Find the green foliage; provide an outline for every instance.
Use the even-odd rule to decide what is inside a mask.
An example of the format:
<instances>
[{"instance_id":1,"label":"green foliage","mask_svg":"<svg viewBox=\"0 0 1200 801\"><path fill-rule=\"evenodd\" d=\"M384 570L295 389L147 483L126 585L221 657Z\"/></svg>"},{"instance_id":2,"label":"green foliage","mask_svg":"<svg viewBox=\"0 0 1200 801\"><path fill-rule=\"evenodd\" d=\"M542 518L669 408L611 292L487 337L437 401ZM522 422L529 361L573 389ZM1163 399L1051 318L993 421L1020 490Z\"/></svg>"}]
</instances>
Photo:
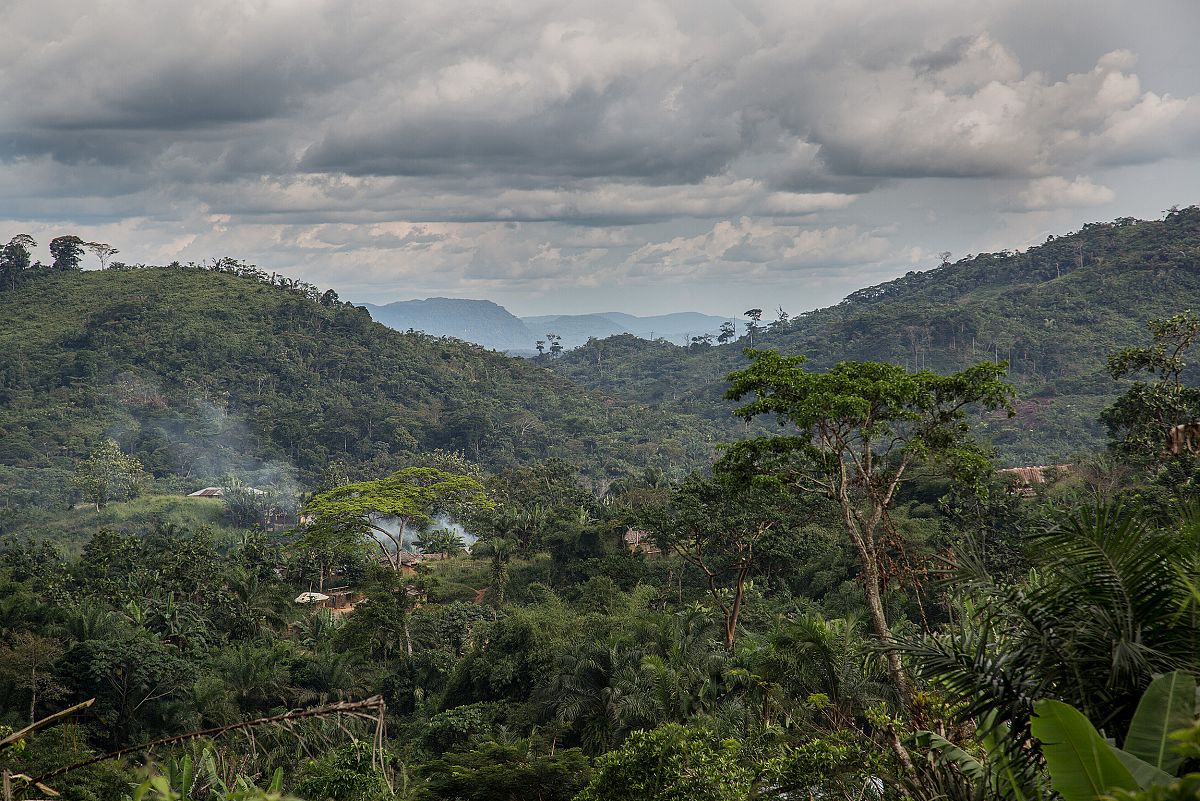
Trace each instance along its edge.
<instances>
[{"instance_id":1,"label":"green foliage","mask_svg":"<svg viewBox=\"0 0 1200 801\"><path fill-rule=\"evenodd\" d=\"M1157 457L1164 447L1166 429L1175 424L1194 420L1200 403L1196 388L1185 385L1182 377L1188 363L1184 360L1200 332L1200 319L1190 311L1164 319L1149 321L1147 325L1152 335L1153 345L1122 348L1109 356L1108 367L1113 379L1119 379L1148 372L1156 379L1152 384L1141 381L1135 382L1103 415L1119 450L1134 458L1151 459Z\"/></svg>"},{"instance_id":2,"label":"green foliage","mask_svg":"<svg viewBox=\"0 0 1200 801\"><path fill-rule=\"evenodd\" d=\"M194 759L190 753L167 762L165 772L159 773L152 769L149 776L137 786L128 801L301 801L282 793L283 771L277 769L265 789L240 774L228 783L223 779L217 765L214 751L206 746Z\"/></svg>"},{"instance_id":3,"label":"green foliage","mask_svg":"<svg viewBox=\"0 0 1200 801\"><path fill-rule=\"evenodd\" d=\"M989 409L1008 408L1012 390L1001 378L1005 365L984 363L946 377L881 363L841 362L825 374L806 371L804 356L786 357L771 351L751 352L752 366L730 375L729 398L755 397L736 411L748 421L761 414L773 415L791 430L787 435L746 440L731 445L721 465L732 472L748 474L749 479L791 487L803 494L829 500L840 511L842 526L857 554L869 619L875 635L882 643L890 643L893 637L883 596L887 586L888 545L901 539L892 509L916 465L947 461L953 471L975 479L989 467L985 452L973 439L966 420L966 407L974 405ZM896 653L887 654L889 673L902 705L910 702L910 686ZM892 748L902 762L908 757L893 731Z\"/></svg>"},{"instance_id":4,"label":"green foliage","mask_svg":"<svg viewBox=\"0 0 1200 801\"><path fill-rule=\"evenodd\" d=\"M1196 724L1197 688L1195 677L1180 671L1174 671L1153 680L1142 697L1132 719L1124 744L1124 750L1152 766L1173 775L1183 762L1183 755L1176 752L1170 734L1188 728Z\"/></svg>"},{"instance_id":5,"label":"green foliage","mask_svg":"<svg viewBox=\"0 0 1200 801\"><path fill-rule=\"evenodd\" d=\"M116 441L112 439L103 439L92 451L90 455L76 466L73 485L80 490L86 500L102 509L112 500L125 500L135 493L142 478L142 465L136 458L125 455Z\"/></svg>"},{"instance_id":6,"label":"green foliage","mask_svg":"<svg viewBox=\"0 0 1200 801\"><path fill-rule=\"evenodd\" d=\"M779 485L744 481L740 476L717 471L711 478L691 477L674 489L667 505L661 510L647 510L645 524L661 548L673 551L702 573L711 598L725 619L725 647L732 651L746 596L746 587L765 555L759 544L774 530L790 529L808 522L808 509L797 503Z\"/></svg>"},{"instance_id":7,"label":"green foliage","mask_svg":"<svg viewBox=\"0 0 1200 801\"><path fill-rule=\"evenodd\" d=\"M1038 700L1032 733L1039 739L1055 791L1067 801L1083 801L1105 795L1158 787L1172 787L1173 774L1182 764L1197 726L1196 682L1193 676L1177 671L1156 678L1147 689L1138 706L1122 749L1105 740L1086 717L1069 705L1050 699Z\"/></svg>"},{"instance_id":8,"label":"green foliage","mask_svg":"<svg viewBox=\"0 0 1200 801\"><path fill-rule=\"evenodd\" d=\"M937 681L953 700L965 703L965 715L1009 721L1018 738L1028 725L1034 700L1050 697L1070 703L1107 731L1125 733L1144 690L1156 675L1193 662L1195 623L1190 612L1192 597L1183 577L1195 574L1199 552L1194 529L1154 530L1129 508L1101 507L1074 511L1059 523L1035 533L1031 550L1034 571L1026 582L992 577L970 554L961 554L951 579L966 601L957 627L905 649L915 657L921 674Z\"/></svg>"},{"instance_id":9,"label":"green foliage","mask_svg":"<svg viewBox=\"0 0 1200 801\"><path fill-rule=\"evenodd\" d=\"M666 437L669 419L572 389L544 369L449 342L383 332L330 295L223 261L213 270L174 268L82 273L24 266L0 296L0 418L0 721L13 729L37 712L96 697L88 712L3 754L3 768L36 777L95 752L334 700L383 696L385 726L347 714L217 737L71 773L57 787L80 801L122 798L136 774L142 799L425 799L778 798L1049 801L1056 785L1136 782L1112 795L1174 798L1188 791L1196 758L1194 681L1200 600L1200 515L1150 501L1172 494L1097 460L1028 498L989 476L971 425L976 405L1003 410L1008 394L998 363L973 366L965 349L944 360L912 330L907 365L826 359L835 346L795 338L832 312L754 326L755 341L813 354L812 362L764 351L734 375L733 394L746 393L752 434L712 473L672 484L706 456L720 425L693 440L688 416ZM845 305L841 346L860 354L903 302L932 293L966 309L980 290L1003 306L1008 257L975 259L939 274L951 289L918 275ZM152 475L154 493L98 509L70 509L72 465L108 433ZM294 498L309 481L307 526L277 535L253 492L218 501L172 497L231 474ZM369 563L364 547L382 537L400 550L407 532L433 553L454 551L441 512L481 537L470 559L427 559L400 572ZM1192 374L1167 350L1125 353L1123 367L1165 366L1185 386ZM607 342L604 368L630 378L642 346ZM1042 291L1076 289L1095 265L1057 266ZM1118 249L1143 241L1147 229L1135 223L1096 233ZM734 352L699 341L686 357L694 368ZM664 553L629 551L628 529L649 530ZM337 596L319 610L292 602L299 593L319 587ZM771 438L761 415L782 417L788 428ZM677 351L654 347L666 378ZM1163 325L1164 336L1190 335L1187 320ZM1034 380L1022 360L1012 359L1015 380ZM1066 393L1079 375L1058 364Z\"/></svg>"},{"instance_id":10,"label":"green foliage","mask_svg":"<svg viewBox=\"0 0 1200 801\"><path fill-rule=\"evenodd\" d=\"M19 632L10 643L0 645L0 676L13 683L15 687L29 693L29 722L35 721L38 701L52 701L62 697L66 691L57 680L53 669L64 653L62 646L53 639L30 632Z\"/></svg>"},{"instance_id":11,"label":"green foliage","mask_svg":"<svg viewBox=\"0 0 1200 801\"><path fill-rule=\"evenodd\" d=\"M949 459L978 471L981 455L970 437L965 410L972 405L990 410L1011 408L1012 388L1000 378L1007 372L1004 364L982 363L948 376L909 371L899 366L881 363L842 362L823 374L804 369L804 356L785 357L771 351L751 352L752 366L729 376L731 386L726 395L733 400L754 394L754 399L735 412L748 421L761 414L773 415L798 433L743 447L773 452L797 451L827 477L841 469L842 461L851 460L862 481L878 483L874 470L885 476L884 488L895 469L915 459Z\"/></svg>"},{"instance_id":12,"label":"green foliage","mask_svg":"<svg viewBox=\"0 0 1200 801\"><path fill-rule=\"evenodd\" d=\"M1095 729L1085 716L1068 705L1054 700L1046 699L1038 702L1032 732L1039 739L1055 789L1065 801L1093 801L1105 793L1120 789L1133 790L1139 786L1113 749Z\"/></svg>"},{"instance_id":13,"label":"green foliage","mask_svg":"<svg viewBox=\"0 0 1200 801\"><path fill-rule=\"evenodd\" d=\"M475 741L486 737L504 717L504 709L496 702L479 702L456 707L439 712L430 719L427 731L427 739L439 752L471 745Z\"/></svg>"},{"instance_id":14,"label":"green foliage","mask_svg":"<svg viewBox=\"0 0 1200 801\"><path fill-rule=\"evenodd\" d=\"M462 537L455 531L444 528L440 528L429 531L422 532L415 541L416 546L425 554L438 554L448 557L462 552L465 547Z\"/></svg>"},{"instance_id":15,"label":"green foliage","mask_svg":"<svg viewBox=\"0 0 1200 801\"><path fill-rule=\"evenodd\" d=\"M437 513L466 514L491 508L493 504L478 481L473 478L429 468L404 468L382 479L352 483L319 493L305 505L303 512L310 520L304 526L303 537L307 547L323 547L332 551L365 535L379 544L390 566L398 570L406 532L425 528ZM385 526L386 521L396 521L394 527ZM383 541L391 541L390 549L383 546Z\"/></svg>"},{"instance_id":16,"label":"green foliage","mask_svg":"<svg viewBox=\"0 0 1200 801\"><path fill-rule=\"evenodd\" d=\"M77 272L24 269L32 276L0 290L0 500L0 506L53 508L62 501L48 495L54 479L110 432L159 484L190 491L234 473L257 487L282 482L293 464L302 483L316 484L328 462L342 461L351 479L381 476L413 462L415 454L442 449L495 469L557 457L585 469L584 479L596 486L651 465L673 472L700 464L710 455L717 436L694 421L583 391L542 367L456 341L397 332L372 322L366 312L342 303L322 303L315 288L225 260L206 268L172 267Z\"/></svg>"},{"instance_id":17,"label":"green foliage","mask_svg":"<svg viewBox=\"0 0 1200 801\"><path fill-rule=\"evenodd\" d=\"M79 237L72 235L64 235L51 240L49 244L50 253L53 259L52 269L58 271L74 271L80 269L80 264L84 251L85 243Z\"/></svg>"},{"instance_id":18,"label":"green foliage","mask_svg":"<svg viewBox=\"0 0 1200 801\"><path fill-rule=\"evenodd\" d=\"M777 748L768 748L766 754L754 754L760 759L755 768L758 775L756 783L760 789L757 797L788 798L806 794L812 796L850 801L878 792L880 776L887 773L888 767L882 753L852 729L837 729L830 733L807 737L800 742Z\"/></svg>"},{"instance_id":19,"label":"green foliage","mask_svg":"<svg viewBox=\"0 0 1200 801\"><path fill-rule=\"evenodd\" d=\"M309 761L302 767L297 780L295 792L307 801L381 801L391 795L386 781L373 756L369 743L357 742L329 753L316 760Z\"/></svg>"},{"instance_id":20,"label":"green foliage","mask_svg":"<svg viewBox=\"0 0 1200 801\"><path fill-rule=\"evenodd\" d=\"M509 745L487 742L470 751L445 753L440 759L424 764L420 770L421 775L428 777L428 783L416 798L431 801L568 801L587 783L591 771L586 757L577 749L561 749L551 756L534 754L529 746Z\"/></svg>"},{"instance_id":21,"label":"green foliage","mask_svg":"<svg viewBox=\"0 0 1200 801\"><path fill-rule=\"evenodd\" d=\"M982 360L1005 361L1020 398L1016 417L974 416L981 437L997 446L1000 461L1009 465L1061 464L1105 444L1104 429L1096 417L1120 392L1105 368L1108 354L1135 341L1148 320L1173 316L1182 308L1200 308L1200 278L1194 258L1200 243L1200 207L1177 209L1159 221L1120 220L1086 225L1076 233L1054 237L1023 252L980 253L853 293L840 304L792 317L790 321L721 347L688 349L626 336L594 341L548 364L578 383L669 410L703 416L729 440L741 430L729 417L730 405L721 402L722 376L747 365L742 350L748 346L809 355L811 369L822 372L843 361L879 361L948 375Z\"/></svg>"},{"instance_id":22,"label":"green foliage","mask_svg":"<svg viewBox=\"0 0 1200 801\"><path fill-rule=\"evenodd\" d=\"M754 777L750 769L739 756L738 743L731 741L718 741L710 731L671 724L651 730L634 732L622 747L597 760L593 779L575 801L743 801L749 797Z\"/></svg>"}]
</instances>

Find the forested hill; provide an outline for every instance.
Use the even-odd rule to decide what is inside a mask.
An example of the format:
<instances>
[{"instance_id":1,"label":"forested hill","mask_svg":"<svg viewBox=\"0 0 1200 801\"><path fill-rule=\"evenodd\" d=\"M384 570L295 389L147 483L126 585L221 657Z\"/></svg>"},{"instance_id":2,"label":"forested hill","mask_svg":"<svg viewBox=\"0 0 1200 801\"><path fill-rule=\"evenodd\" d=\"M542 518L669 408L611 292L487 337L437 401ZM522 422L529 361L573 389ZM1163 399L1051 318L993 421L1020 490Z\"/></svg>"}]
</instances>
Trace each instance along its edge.
<instances>
[{"instance_id":1,"label":"forested hill","mask_svg":"<svg viewBox=\"0 0 1200 801\"><path fill-rule=\"evenodd\" d=\"M989 421L986 427L1006 464L1054 464L1103 445L1104 434L1095 417L1120 389L1105 373L1105 355L1118 348L1147 341L1146 321L1200 306L1200 208L1171 211L1163 221L1122 220L1092 225L1024 251L981 254L854 293L839 305L764 326L755 336L754 346L807 355L818 369L843 360L881 360L947 373L984 359L1007 360L1021 397L1015 419ZM552 362L554 367L573 380L677 411L703 414L716 421L728 420L730 403L720 401L725 374L746 362L741 351L751 343L746 336L731 345L686 349L620 337L593 343Z\"/></svg>"},{"instance_id":2,"label":"forested hill","mask_svg":"<svg viewBox=\"0 0 1200 801\"><path fill-rule=\"evenodd\" d=\"M301 285L277 286L250 267L238 274L174 266L89 272L29 270L16 289L0 290L0 495L6 505L62 491L72 466L103 436L114 436L158 478L187 488L236 472L253 479L255 471L295 465L302 479L314 479L328 463L341 460L363 475L382 474L410 454L438 448L460 451L489 467L559 457L579 465L596 481L649 465L668 469L694 466L705 459L716 436L700 426L581 389L544 367L457 341L397 332L370 320L368 313Z\"/></svg>"}]
</instances>

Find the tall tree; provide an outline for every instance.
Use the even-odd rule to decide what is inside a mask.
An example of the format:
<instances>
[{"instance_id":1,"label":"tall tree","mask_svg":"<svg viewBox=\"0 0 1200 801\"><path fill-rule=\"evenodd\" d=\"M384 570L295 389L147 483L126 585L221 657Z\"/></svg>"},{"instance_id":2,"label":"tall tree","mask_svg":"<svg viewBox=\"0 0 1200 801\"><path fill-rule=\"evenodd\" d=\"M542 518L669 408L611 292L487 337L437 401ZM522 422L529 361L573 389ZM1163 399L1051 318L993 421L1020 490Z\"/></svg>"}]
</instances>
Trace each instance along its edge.
<instances>
[{"instance_id":1,"label":"tall tree","mask_svg":"<svg viewBox=\"0 0 1200 801\"><path fill-rule=\"evenodd\" d=\"M52 700L65 695L66 691L56 679L53 666L64 654L63 648L55 639L28 632L21 632L16 635L10 644L0 646L0 676L5 676L19 689L30 693L29 714L31 724L36 718L36 708L39 700Z\"/></svg>"},{"instance_id":2,"label":"tall tree","mask_svg":"<svg viewBox=\"0 0 1200 801\"><path fill-rule=\"evenodd\" d=\"M726 321L721 325L717 339L718 344L725 344L736 338L736 327L732 321Z\"/></svg>"},{"instance_id":3,"label":"tall tree","mask_svg":"<svg viewBox=\"0 0 1200 801\"><path fill-rule=\"evenodd\" d=\"M95 242L84 243L84 247L92 252L98 259L102 269L107 269L109 260L120 251L107 243Z\"/></svg>"},{"instance_id":4,"label":"tall tree","mask_svg":"<svg viewBox=\"0 0 1200 801\"><path fill-rule=\"evenodd\" d=\"M80 262L84 253L85 243L78 236L67 235L52 239L48 247L53 258L52 269L57 270L80 270Z\"/></svg>"},{"instance_id":5,"label":"tall tree","mask_svg":"<svg viewBox=\"0 0 1200 801\"><path fill-rule=\"evenodd\" d=\"M755 765L737 741L721 740L708 730L670 724L650 730L634 732L622 747L597 760L595 772L589 785L576 797L578 801L640 801L651 799L655 801L739 801L757 796L754 786Z\"/></svg>"},{"instance_id":6,"label":"tall tree","mask_svg":"<svg viewBox=\"0 0 1200 801\"><path fill-rule=\"evenodd\" d=\"M789 435L751 439L732 446L725 460L731 466L772 476L801 492L824 495L837 504L847 534L857 552L869 618L875 635L886 645L893 639L883 604L886 543L898 537L889 515L898 492L916 463L945 460L962 469L981 470L987 466L986 455L971 437L965 416L967 407L1011 410L1012 388L1002 380L1006 366L987 362L949 376L907 371L900 366L869 362L842 362L825 374L806 371L803 356L782 356L772 351L751 352L752 366L730 375L729 399L737 400L753 394L754 399L735 412L747 421L767 413L792 430ZM889 675L905 703L910 689L897 652L888 651Z\"/></svg>"},{"instance_id":7,"label":"tall tree","mask_svg":"<svg viewBox=\"0 0 1200 801\"><path fill-rule=\"evenodd\" d=\"M19 234L10 240L0 253L0 288L15 288L23 272L29 268L31 263L31 250L37 246L36 242L29 234Z\"/></svg>"},{"instance_id":8,"label":"tall tree","mask_svg":"<svg viewBox=\"0 0 1200 801\"><path fill-rule=\"evenodd\" d=\"M1190 459L1195 456L1189 453L1167 454L1169 430L1174 426L1193 423L1200 418L1200 388L1186 385L1183 374L1187 364L1185 358L1200 334L1200 317L1189 311L1163 319L1151 320L1148 325L1152 338L1151 345L1124 348L1108 356L1108 369L1114 380L1148 374L1153 380L1136 380L1101 415L1108 429L1112 449L1133 463L1151 465L1161 461L1165 454Z\"/></svg>"},{"instance_id":9,"label":"tall tree","mask_svg":"<svg viewBox=\"0 0 1200 801\"><path fill-rule=\"evenodd\" d=\"M747 310L743 313L745 317L749 318L750 322L746 324L747 334L749 338L749 345L753 347L755 334L762 329L759 324L762 317L763 311L760 307Z\"/></svg>"},{"instance_id":10,"label":"tall tree","mask_svg":"<svg viewBox=\"0 0 1200 801\"><path fill-rule=\"evenodd\" d=\"M457 532L447 528L438 528L420 533L416 541L416 546L425 554L440 554L444 559L464 551L464 540Z\"/></svg>"}]
</instances>

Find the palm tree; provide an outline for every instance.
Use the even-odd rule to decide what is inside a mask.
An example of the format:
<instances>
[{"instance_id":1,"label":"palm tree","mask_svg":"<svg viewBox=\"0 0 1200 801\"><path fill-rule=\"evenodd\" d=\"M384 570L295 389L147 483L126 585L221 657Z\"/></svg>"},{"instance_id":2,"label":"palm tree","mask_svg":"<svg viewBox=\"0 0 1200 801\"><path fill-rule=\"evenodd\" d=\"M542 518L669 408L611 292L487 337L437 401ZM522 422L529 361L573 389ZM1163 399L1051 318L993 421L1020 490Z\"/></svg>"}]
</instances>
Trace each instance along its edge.
<instances>
[{"instance_id":1,"label":"palm tree","mask_svg":"<svg viewBox=\"0 0 1200 801\"><path fill-rule=\"evenodd\" d=\"M520 514L511 510L504 510L493 517L488 532L474 546L472 553L477 556L488 557L491 561L492 585L494 603L497 608L503 606L504 602L510 561L517 549L517 535L522 523Z\"/></svg>"},{"instance_id":2,"label":"palm tree","mask_svg":"<svg viewBox=\"0 0 1200 801\"><path fill-rule=\"evenodd\" d=\"M419 535L415 544L425 554L441 554L443 558L448 558L453 554L457 554L463 551L465 546L462 537L455 531L445 528L440 528L435 530L423 532Z\"/></svg>"},{"instance_id":3,"label":"palm tree","mask_svg":"<svg viewBox=\"0 0 1200 801\"><path fill-rule=\"evenodd\" d=\"M815 707L831 730L854 729L867 708L881 701L895 699L877 651L870 647L856 619L846 618L827 620L815 615L806 615L796 619L781 621L754 652L750 660L766 685L779 687L782 693L779 703L781 712L790 717L804 706Z\"/></svg>"},{"instance_id":4,"label":"palm tree","mask_svg":"<svg viewBox=\"0 0 1200 801\"><path fill-rule=\"evenodd\" d=\"M559 724L577 729L585 749L595 755L617 746L629 731L639 727L654 727L661 718L661 711L656 701L653 683L641 669L642 651L612 641L586 645L579 652L565 654L559 658L554 678L540 692Z\"/></svg>"},{"instance_id":5,"label":"palm tree","mask_svg":"<svg viewBox=\"0 0 1200 801\"><path fill-rule=\"evenodd\" d=\"M272 631L283 624L285 618L279 593L274 591L270 585L262 581L257 573L247 572L237 576L229 586L238 602L241 612L248 622L251 630L249 633L254 636Z\"/></svg>"},{"instance_id":6,"label":"palm tree","mask_svg":"<svg viewBox=\"0 0 1200 801\"><path fill-rule=\"evenodd\" d=\"M303 669L303 677L304 691L299 699L305 704L313 703L322 704L328 703L331 698L341 700L353 695L363 687L355 671L355 655L347 651L337 651L331 648L325 648L316 652Z\"/></svg>"},{"instance_id":7,"label":"palm tree","mask_svg":"<svg viewBox=\"0 0 1200 801\"><path fill-rule=\"evenodd\" d=\"M288 672L278 648L269 648L246 643L241 643L222 652L217 659L217 667L225 682L227 692L235 701L243 712L258 711L274 702L284 700Z\"/></svg>"},{"instance_id":8,"label":"palm tree","mask_svg":"<svg viewBox=\"0 0 1200 801\"><path fill-rule=\"evenodd\" d=\"M115 612L95 602L86 600L67 608L65 618L58 628L61 634L75 642L81 642L106 638L115 626Z\"/></svg>"},{"instance_id":9,"label":"palm tree","mask_svg":"<svg viewBox=\"0 0 1200 801\"><path fill-rule=\"evenodd\" d=\"M1154 530L1127 508L1101 505L1081 512L1033 537L1033 569L1028 580L1018 586L992 580L978 555L963 549L951 577L961 609L950 632L903 645L925 677L938 682L954 700L964 701L964 716L1008 723L1018 740L1027 735L1034 700L1051 697L1073 704L1104 730L1124 733L1142 692L1156 673L1195 666L1200 595L1192 594L1193 581L1200 573L1200 518L1191 516L1169 531Z\"/></svg>"},{"instance_id":10,"label":"palm tree","mask_svg":"<svg viewBox=\"0 0 1200 801\"><path fill-rule=\"evenodd\" d=\"M728 664L728 652L719 647L712 616L706 609L690 608L660 622L656 631L651 632L646 655L642 659L641 668L653 686L655 700L663 721L683 723L700 714L710 712L717 707L725 695L723 677Z\"/></svg>"}]
</instances>

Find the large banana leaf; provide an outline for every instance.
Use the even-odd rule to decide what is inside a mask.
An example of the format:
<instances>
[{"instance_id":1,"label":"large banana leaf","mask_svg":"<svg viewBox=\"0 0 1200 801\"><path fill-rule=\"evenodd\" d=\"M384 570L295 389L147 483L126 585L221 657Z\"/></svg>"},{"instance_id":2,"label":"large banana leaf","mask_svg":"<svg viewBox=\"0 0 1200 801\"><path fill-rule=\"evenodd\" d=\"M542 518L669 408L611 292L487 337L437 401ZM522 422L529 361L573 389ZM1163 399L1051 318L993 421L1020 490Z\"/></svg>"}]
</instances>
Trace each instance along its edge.
<instances>
[{"instance_id":1,"label":"large banana leaf","mask_svg":"<svg viewBox=\"0 0 1200 801\"><path fill-rule=\"evenodd\" d=\"M1160 676L1152 681L1142 697L1134 715L1124 745L1125 751L1169 774L1175 774L1183 760L1182 756L1171 748L1170 732L1194 726L1196 715L1196 682L1193 676L1180 670Z\"/></svg>"},{"instance_id":2,"label":"large banana leaf","mask_svg":"<svg viewBox=\"0 0 1200 801\"><path fill-rule=\"evenodd\" d=\"M1065 801L1092 801L1117 789L1134 791L1140 789L1133 775L1124 765L1111 747L1096 730L1087 717L1069 705L1053 700L1041 700L1035 704L1036 717L1032 721L1032 733L1040 740L1053 787Z\"/></svg>"},{"instance_id":3,"label":"large banana leaf","mask_svg":"<svg viewBox=\"0 0 1200 801\"><path fill-rule=\"evenodd\" d=\"M1114 753L1131 773L1139 786L1143 789L1156 785L1166 785L1174 782L1174 777L1162 770L1123 750L1113 747Z\"/></svg>"}]
</instances>

